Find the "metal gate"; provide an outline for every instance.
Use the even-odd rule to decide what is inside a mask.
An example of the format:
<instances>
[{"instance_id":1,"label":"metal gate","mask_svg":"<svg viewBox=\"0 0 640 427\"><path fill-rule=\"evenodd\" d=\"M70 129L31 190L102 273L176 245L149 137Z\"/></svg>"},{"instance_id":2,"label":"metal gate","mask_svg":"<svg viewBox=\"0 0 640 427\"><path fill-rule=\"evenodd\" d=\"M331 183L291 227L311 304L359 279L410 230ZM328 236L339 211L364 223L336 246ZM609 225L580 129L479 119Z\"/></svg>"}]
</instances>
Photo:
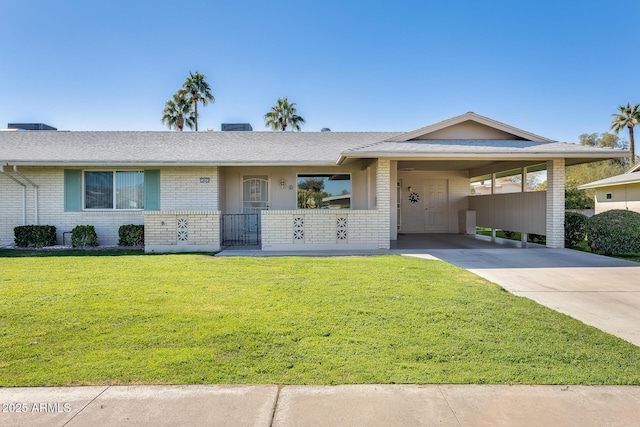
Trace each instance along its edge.
<instances>
[{"instance_id":1,"label":"metal gate","mask_svg":"<svg viewBox=\"0 0 640 427\"><path fill-rule=\"evenodd\" d=\"M261 241L259 214L222 214L222 245L227 246L238 246L259 245Z\"/></svg>"}]
</instances>

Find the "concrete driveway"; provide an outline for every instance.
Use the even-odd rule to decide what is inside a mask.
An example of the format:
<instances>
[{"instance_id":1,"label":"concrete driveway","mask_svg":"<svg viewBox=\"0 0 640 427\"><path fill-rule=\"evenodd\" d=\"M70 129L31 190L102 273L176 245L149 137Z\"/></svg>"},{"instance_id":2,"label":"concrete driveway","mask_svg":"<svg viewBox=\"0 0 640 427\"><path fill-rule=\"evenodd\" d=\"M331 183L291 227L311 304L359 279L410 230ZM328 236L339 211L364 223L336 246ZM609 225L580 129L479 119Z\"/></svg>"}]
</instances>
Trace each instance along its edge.
<instances>
[{"instance_id":1,"label":"concrete driveway","mask_svg":"<svg viewBox=\"0 0 640 427\"><path fill-rule=\"evenodd\" d=\"M537 245L533 248L441 249L428 250L421 253L406 253L407 256L424 257L432 256L458 266L500 285L513 294L529 298L543 305L640 346L640 264L568 249L549 249Z\"/></svg>"}]
</instances>

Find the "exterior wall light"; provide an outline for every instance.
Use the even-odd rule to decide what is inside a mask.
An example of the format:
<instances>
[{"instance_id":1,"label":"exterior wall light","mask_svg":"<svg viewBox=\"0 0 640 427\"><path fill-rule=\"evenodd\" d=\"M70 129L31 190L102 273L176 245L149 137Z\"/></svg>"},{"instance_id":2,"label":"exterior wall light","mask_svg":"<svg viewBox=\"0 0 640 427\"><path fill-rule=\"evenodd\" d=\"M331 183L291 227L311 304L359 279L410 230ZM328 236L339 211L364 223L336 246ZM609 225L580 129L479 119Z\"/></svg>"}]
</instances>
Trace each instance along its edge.
<instances>
[{"instance_id":1,"label":"exterior wall light","mask_svg":"<svg viewBox=\"0 0 640 427\"><path fill-rule=\"evenodd\" d=\"M281 189L284 189L285 187L286 182L284 178L281 178L279 182L280 184Z\"/></svg>"}]
</instances>

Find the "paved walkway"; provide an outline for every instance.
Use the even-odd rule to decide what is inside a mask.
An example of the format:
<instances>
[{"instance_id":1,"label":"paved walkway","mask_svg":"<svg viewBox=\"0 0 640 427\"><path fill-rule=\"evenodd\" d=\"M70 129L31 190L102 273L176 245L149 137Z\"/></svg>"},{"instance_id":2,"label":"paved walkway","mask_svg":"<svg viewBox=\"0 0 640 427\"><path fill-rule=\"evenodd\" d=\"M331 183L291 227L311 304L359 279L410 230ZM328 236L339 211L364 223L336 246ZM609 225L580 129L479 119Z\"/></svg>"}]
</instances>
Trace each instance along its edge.
<instances>
[{"instance_id":1,"label":"paved walkway","mask_svg":"<svg viewBox=\"0 0 640 427\"><path fill-rule=\"evenodd\" d=\"M211 385L196 386L102 386L54 388L0 388L3 410L0 414L0 425L5 426L229 426L465 426L637 426L640 419L640 387L592 386L388 385L298 386L253 385L241 386Z\"/></svg>"}]
</instances>

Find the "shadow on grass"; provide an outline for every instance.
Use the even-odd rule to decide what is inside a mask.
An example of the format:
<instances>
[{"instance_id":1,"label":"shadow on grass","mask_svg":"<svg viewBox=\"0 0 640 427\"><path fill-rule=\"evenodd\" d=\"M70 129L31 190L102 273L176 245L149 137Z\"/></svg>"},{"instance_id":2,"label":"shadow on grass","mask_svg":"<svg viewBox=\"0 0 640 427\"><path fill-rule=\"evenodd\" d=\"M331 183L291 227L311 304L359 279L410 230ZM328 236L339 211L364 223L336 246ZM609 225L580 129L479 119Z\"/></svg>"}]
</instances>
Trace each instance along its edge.
<instances>
[{"instance_id":1,"label":"shadow on grass","mask_svg":"<svg viewBox=\"0 0 640 427\"><path fill-rule=\"evenodd\" d=\"M134 256L145 255L144 249L0 249L0 258L29 257L62 257L71 256L80 257L91 256L95 257L100 256Z\"/></svg>"}]
</instances>

